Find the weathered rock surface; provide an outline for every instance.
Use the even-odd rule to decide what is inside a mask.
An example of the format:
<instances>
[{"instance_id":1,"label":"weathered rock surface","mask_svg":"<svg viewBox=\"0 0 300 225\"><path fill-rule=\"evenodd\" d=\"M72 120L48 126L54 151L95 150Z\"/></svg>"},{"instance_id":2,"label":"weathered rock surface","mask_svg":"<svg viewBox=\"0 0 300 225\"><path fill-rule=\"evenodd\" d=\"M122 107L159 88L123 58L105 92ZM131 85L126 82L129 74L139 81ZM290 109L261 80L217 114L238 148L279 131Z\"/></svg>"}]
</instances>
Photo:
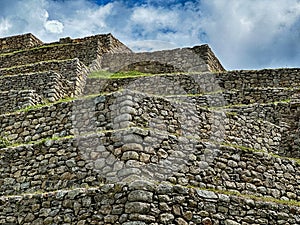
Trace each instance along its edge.
<instances>
[{"instance_id":1,"label":"weathered rock surface","mask_svg":"<svg viewBox=\"0 0 300 225\"><path fill-rule=\"evenodd\" d=\"M247 224L293 225L300 224L300 140L299 129L300 107L299 101L300 70L296 68L252 71L226 71L207 45L149 53L134 53L110 34L77 39L65 38L56 43L45 44L30 34L0 39L0 215L0 224L97 224L152 225L167 224L190 225L201 224L205 225L222 224L228 225ZM90 78L88 73L101 69L116 71L136 70L153 74L148 76L121 78Z\"/></svg>"}]
</instances>

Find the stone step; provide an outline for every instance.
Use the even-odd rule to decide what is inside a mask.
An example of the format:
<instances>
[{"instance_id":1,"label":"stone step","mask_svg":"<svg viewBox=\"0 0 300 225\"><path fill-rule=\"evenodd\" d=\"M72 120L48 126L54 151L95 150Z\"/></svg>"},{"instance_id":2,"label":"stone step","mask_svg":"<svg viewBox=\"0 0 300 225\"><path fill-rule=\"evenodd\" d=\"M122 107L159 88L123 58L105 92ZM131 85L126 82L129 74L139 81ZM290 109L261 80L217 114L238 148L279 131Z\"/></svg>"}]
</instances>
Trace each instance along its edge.
<instances>
[{"instance_id":1,"label":"stone step","mask_svg":"<svg viewBox=\"0 0 300 225\"><path fill-rule=\"evenodd\" d=\"M216 78L220 81L219 85L227 90L231 89L235 89L242 90L246 88L255 87L286 87L288 88L293 87L297 88L300 83L299 77L300 69L298 68L286 68L282 69L273 69L251 70L228 71L216 74Z\"/></svg>"},{"instance_id":2,"label":"stone step","mask_svg":"<svg viewBox=\"0 0 300 225\"><path fill-rule=\"evenodd\" d=\"M296 100L292 98L291 101L285 101L272 103L262 104L256 104L233 106L229 107L225 110L228 110L228 114L243 116L250 119L267 121L273 124L275 124L281 127L281 146L277 150L276 154L283 156L291 157L296 158L300 158L299 144L300 142L300 128L299 120L300 110L300 106L296 98Z\"/></svg>"},{"instance_id":3,"label":"stone step","mask_svg":"<svg viewBox=\"0 0 300 225\"><path fill-rule=\"evenodd\" d=\"M111 92L123 89L127 89L160 96L171 95L194 95L206 93L224 92L228 94L228 103L232 104L243 101L246 103L272 101L286 99L297 92L300 83L298 70L289 69L288 71L274 70L274 80L266 76L263 71L259 74L254 74L250 71L242 75L252 77L252 79L248 78L244 80L233 71L221 73L197 73L165 74L147 75L139 77L117 78L112 77L102 78L88 78L85 90L85 94L94 94L104 92ZM287 83L285 79L289 80L289 76L291 76L292 81ZM230 96L230 92L237 92L237 93ZM256 79L253 78L254 75ZM238 80L233 80L234 78Z\"/></svg>"},{"instance_id":4,"label":"stone step","mask_svg":"<svg viewBox=\"0 0 300 225\"><path fill-rule=\"evenodd\" d=\"M274 199L254 199L250 196L239 196L232 194L216 192L212 190L203 190L189 187L189 188L177 185L173 186L166 183L153 183L146 181L137 180L129 184L119 183L105 185L96 187L64 190L60 190L53 192L28 194L19 196L2 196L0 199L0 224L22 224L26 225L33 224L104 224L142 225L151 224L219 224L235 225L240 224L246 225L249 224L257 224L262 225L269 224L280 225L278 224L294 225L300 223L299 215L300 211L299 202L295 203L285 201L279 202Z\"/></svg>"},{"instance_id":5,"label":"stone step","mask_svg":"<svg viewBox=\"0 0 300 225\"><path fill-rule=\"evenodd\" d=\"M118 53L119 52L126 52L130 53L132 51L110 34L106 34L102 35L97 35L89 37L78 39L72 39L68 38L62 39L58 42L55 42L47 44L38 45L35 47L27 49L22 49L12 52L0 54L0 68L8 68L13 66L17 66L29 64L43 61L58 60L63 60L77 58L83 63L87 66L95 66L96 61L103 53L112 52Z\"/></svg>"},{"instance_id":6,"label":"stone step","mask_svg":"<svg viewBox=\"0 0 300 225\"><path fill-rule=\"evenodd\" d=\"M205 93L198 95L175 95L163 96L169 99L175 100L179 101L188 102L204 107L219 107L239 105L239 106L243 105L258 104L264 104L282 101L287 101L293 97L297 93L299 93L300 89L298 88L249 88L251 89L235 90L226 90L220 91L213 93Z\"/></svg>"},{"instance_id":7,"label":"stone step","mask_svg":"<svg viewBox=\"0 0 300 225\"><path fill-rule=\"evenodd\" d=\"M72 96L74 89L73 84L67 80L64 79L61 74L51 71L46 72L41 72L8 76L0 77L0 91L4 91L17 90L19 91L24 90L35 90L37 94L41 96L43 99L47 99L48 101L53 102L58 100L62 98Z\"/></svg>"},{"instance_id":8,"label":"stone step","mask_svg":"<svg viewBox=\"0 0 300 225\"><path fill-rule=\"evenodd\" d=\"M112 53L104 54L101 60L101 68L104 68L110 71L137 71L151 73L159 73L187 71L223 71L225 70L208 45L204 44L206 45L196 46L192 48L184 48L169 50L149 52L129 53Z\"/></svg>"},{"instance_id":9,"label":"stone step","mask_svg":"<svg viewBox=\"0 0 300 225\"><path fill-rule=\"evenodd\" d=\"M43 61L31 64L11 67L9 68L4 68L0 69L0 77L11 76L21 76L34 74L45 73L45 71L52 71L57 73L61 75L63 79L67 80L67 81L71 82L74 89L74 95L77 96L81 95L83 91L85 85L85 81L88 73L88 70L85 65L75 58L76 59L59 60Z\"/></svg>"},{"instance_id":10,"label":"stone step","mask_svg":"<svg viewBox=\"0 0 300 225\"><path fill-rule=\"evenodd\" d=\"M0 56L1 68L9 68L13 66L19 66L36 63L38 62L49 61L54 59L57 60L64 60L77 57L74 53L76 50L76 45L52 44L54 45L47 45L29 49L18 51L2 54ZM62 52L66 50L68 50L71 52Z\"/></svg>"},{"instance_id":11,"label":"stone step","mask_svg":"<svg viewBox=\"0 0 300 225\"><path fill-rule=\"evenodd\" d=\"M40 46L44 44L43 42L36 37L30 33L26 33L28 34L16 35L18 36L2 37L0 39L0 54L23 50L32 48Z\"/></svg>"},{"instance_id":12,"label":"stone step","mask_svg":"<svg viewBox=\"0 0 300 225\"><path fill-rule=\"evenodd\" d=\"M26 110L22 110L12 113L0 115L1 127L0 133L2 137L7 137L12 144L17 143L27 143L33 141L38 141L42 139L68 136L80 133L96 132L99 130L109 130L113 129L112 124L113 119L116 117L111 115L114 110L109 108L115 102L115 98L112 94L105 96L96 96L88 98L73 100L72 99L51 104L46 104L36 108ZM118 124L124 121L116 121L115 126L119 126Z\"/></svg>"},{"instance_id":13,"label":"stone step","mask_svg":"<svg viewBox=\"0 0 300 225\"><path fill-rule=\"evenodd\" d=\"M175 184L186 185L232 191L259 196L271 197L284 200L293 200L300 201L300 171L299 160L285 158L264 152L238 146L228 145L222 145L183 136L177 136L162 132L131 127L131 128L86 135L79 134L78 136L49 140L32 144L0 149L0 192L4 195L16 195L27 192L44 191L49 191L66 188L98 185L101 182L129 182L133 179L140 178L150 179L156 181L169 181Z\"/></svg>"},{"instance_id":14,"label":"stone step","mask_svg":"<svg viewBox=\"0 0 300 225\"><path fill-rule=\"evenodd\" d=\"M49 71L49 70L57 72L61 74L65 77L66 77L75 70L80 70L79 66L85 68L84 64L82 64L76 57L75 59L57 60L43 61L30 64L20 65L21 66L16 66L5 68L1 68L0 71L0 76L8 76L21 74L39 72Z\"/></svg>"},{"instance_id":15,"label":"stone step","mask_svg":"<svg viewBox=\"0 0 300 225\"><path fill-rule=\"evenodd\" d=\"M144 93L161 96L168 95L179 95L194 94L198 94L206 92L212 92L221 91L222 89L218 84L215 74L209 73L203 74L168 74L145 76L130 78L92 78L88 78L85 91L85 94L91 94L104 92L108 92L108 93L122 89L127 89L133 91L138 91Z\"/></svg>"},{"instance_id":16,"label":"stone step","mask_svg":"<svg viewBox=\"0 0 300 225\"><path fill-rule=\"evenodd\" d=\"M60 137L77 134L93 133L103 130L112 130L133 127L141 127L145 129L165 131L167 133L187 137L189 136L200 139L207 139L211 141L224 142L260 149L276 153L281 143L281 127L265 121L250 119L244 116L227 114L222 111L217 111L205 109L192 104L172 101L159 97L146 95L142 93L125 90L119 92L64 102L60 102L31 110L18 112L0 116L0 120L2 129L0 132L3 137L7 137L13 143L25 143L47 138ZM14 124L10 123L14 119Z\"/></svg>"},{"instance_id":17,"label":"stone step","mask_svg":"<svg viewBox=\"0 0 300 225\"><path fill-rule=\"evenodd\" d=\"M44 103L43 100L40 95L37 94L35 90L24 90L18 91L14 90L10 90L8 91L0 92L0 100L1 104L0 107L0 114L3 114L16 111L26 107L35 106L35 105Z\"/></svg>"}]
</instances>

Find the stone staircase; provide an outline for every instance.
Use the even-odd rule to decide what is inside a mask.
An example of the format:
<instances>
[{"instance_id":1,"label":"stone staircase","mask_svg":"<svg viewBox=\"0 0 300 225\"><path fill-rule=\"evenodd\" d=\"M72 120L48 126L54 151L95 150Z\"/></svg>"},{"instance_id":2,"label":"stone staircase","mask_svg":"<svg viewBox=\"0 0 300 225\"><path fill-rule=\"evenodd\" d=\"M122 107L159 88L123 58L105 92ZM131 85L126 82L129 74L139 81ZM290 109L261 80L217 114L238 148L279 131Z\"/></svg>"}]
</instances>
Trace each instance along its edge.
<instances>
[{"instance_id":1,"label":"stone staircase","mask_svg":"<svg viewBox=\"0 0 300 225\"><path fill-rule=\"evenodd\" d=\"M126 225L167 224L190 225L197 224L210 225L214 224L227 225L249 224L292 225L300 224L300 155L297 147L299 111L299 69L286 69L251 71L200 72L161 73L138 77L118 78L90 78L89 73L96 63L101 68L101 60L86 64L89 59L59 57L36 61L32 57L40 52L53 54L54 49L60 49L64 46L79 46L75 40L62 39L60 43L45 45L37 41L37 45L22 49L13 48L11 53L6 46L0 58L2 65L0 69L0 113L0 185L0 224L122 224ZM23 59L25 54L30 60L15 64L7 63L13 58ZM115 52L127 49L114 42L110 51ZM211 53L208 58L214 59Z\"/></svg>"}]
</instances>

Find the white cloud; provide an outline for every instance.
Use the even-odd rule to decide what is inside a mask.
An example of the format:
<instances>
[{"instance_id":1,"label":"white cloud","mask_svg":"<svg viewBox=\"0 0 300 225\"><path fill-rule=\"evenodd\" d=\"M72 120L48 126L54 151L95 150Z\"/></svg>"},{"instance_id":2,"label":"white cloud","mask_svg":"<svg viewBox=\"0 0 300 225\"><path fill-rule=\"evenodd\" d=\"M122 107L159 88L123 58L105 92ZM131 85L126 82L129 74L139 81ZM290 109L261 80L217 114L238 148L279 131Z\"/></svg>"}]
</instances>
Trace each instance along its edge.
<instances>
[{"instance_id":1,"label":"white cloud","mask_svg":"<svg viewBox=\"0 0 300 225\"><path fill-rule=\"evenodd\" d=\"M0 34L6 34L12 26L8 20L6 19L1 19L0 24Z\"/></svg>"},{"instance_id":2,"label":"white cloud","mask_svg":"<svg viewBox=\"0 0 300 225\"><path fill-rule=\"evenodd\" d=\"M62 23L56 20L49 20L51 21L46 21L44 26L46 30L47 31L51 33L61 34L63 32L64 26Z\"/></svg>"},{"instance_id":3,"label":"white cloud","mask_svg":"<svg viewBox=\"0 0 300 225\"><path fill-rule=\"evenodd\" d=\"M131 17L132 23L137 24L135 25L140 25L149 32L154 31L158 29L176 29L177 26L178 28L178 20L179 16L178 16L176 11L172 11L163 9L156 9L152 7L148 8L144 7L138 7L134 9Z\"/></svg>"},{"instance_id":4,"label":"white cloud","mask_svg":"<svg viewBox=\"0 0 300 225\"><path fill-rule=\"evenodd\" d=\"M109 14L113 4L108 4L104 6L99 6L86 0L59 1L47 0L21 0L17 0L13 1L0 1L0 15L3 17L2 22L0 33L1 36L31 32L46 42L56 41L63 36L80 37L100 33L108 32L110 30L106 26L105 20Z\"/></svg>"},{"instance_id":5,"label":"white cloud","mask_svg":"<svg viewBox=\"0 0 300 225\"><path fill-rule=\"evenodd\" d=\"M97 6L91 5L88 7L84 4L84 0L82 3L77 5L76 7L72 6L65 5L61 6L66 8L56 14L59 20L63 22L64 26L64 32L67 36L76 37L80 37L94 34L99 33L105 33L110 31L106 24L106 19L110 14L113 4L108 4L104 6Z\"/></svg>"},{"instance_id":6,"label":"white cloud","mask_svg":"<svg viewBox=\"0 0 300 225\"><path fill-rule=\"evenodd\" d=\"M175 43L163 41L155 40L145 40L141 41L134 41L130 42L126 45L132 49L134 49L138 52L150 51L154 51L164 49L173 49L177 47L177 46Z\"/></svg>"},{"instance_id":7,"label":"white cloud","mask_svg":"<svg viewBox=\"0 0 300 225\"><path fill-rule=\"evenodd\" d=\"M218 0L205 0L206 14L201 24L203 28L209 36L209 41L220 53L223 62L232 67L236 67L243 68L247 67L274 66L272 63L275 59L279 60L279 57L287 57L289 53L286 45L293 42L292 37L291 29L296 26L299 28L300 4L298 0L287 0L283 1L279 0L273 1L264 0L242 1L229 0L225 2ZM294 47L299 49L299 45L295 41ZM295 59L289 57L290 63ZM276 55L271 53L278 52Z\"/></svg>"},{"instance_id":8,"label":"white cloud","mask_svg":"<svg viewBox=\"0 0 300 225\"><path fill-rule=\"evenodd\" d=\"M226 68L232 69L239 68L250 68L299 66L300 56L300 0L245 0L241 1L233 0L190 0L180 1L172 0L166 1L160 0L155 3L149 0L147 4L141 4L128 6L129 2L115 0L108 4L100 6L89 0L74 0L70 1L54 0L15 0L13 1L0 1L0 36L5 36L23 33L31 32L41 39L46 42L55 41L62 37L69 36L73 38L102 33L111 33L123 42L137 50L155 50L198 45L205 42L210 45Z\"/></svg>"},{"instance_id":9,"label":"white cloud","mask_svg":"<svg viewBox=\"0 0 300 225\"><path fill-rule=\"evenodd\" d=\"M183 8L176 5L169 7L160 7L146 6L144 5L133 8L130 15L130 19L128 21L127 26L123 29L125 33L129 33L131 40L127 41L130 43L134 40L139 42L146 41L147 47L144 49L151 49L155 50L162 49L169 49L172 42L172 46L179 47L190 46L203 43L204 39L200 37L201 29L199 21L199 13L193 9L193 4L190 5L192 6ZM149 43L153 43L152 48L149 47ZM161 43L157 46L158 41ZM157 40L155 44L153 40ZM141 46L137 49L140 50Z\"/></svg>"},{"instance_id":10,"label":"white cloud","mask_svg":"<svg viewBox=\"0 0 300 225\"><path fill-rule=\"evenodd\" d=\"M87 15L87 19L93 22L94 25L101 28L105 28L106 26L106 21L105 23L106 18L110 15L111 11L112 11L113 5L114 4L110 3L102 7L98 7L98 9L89 11L86 15Z\"/></svg>"}]
</instances>

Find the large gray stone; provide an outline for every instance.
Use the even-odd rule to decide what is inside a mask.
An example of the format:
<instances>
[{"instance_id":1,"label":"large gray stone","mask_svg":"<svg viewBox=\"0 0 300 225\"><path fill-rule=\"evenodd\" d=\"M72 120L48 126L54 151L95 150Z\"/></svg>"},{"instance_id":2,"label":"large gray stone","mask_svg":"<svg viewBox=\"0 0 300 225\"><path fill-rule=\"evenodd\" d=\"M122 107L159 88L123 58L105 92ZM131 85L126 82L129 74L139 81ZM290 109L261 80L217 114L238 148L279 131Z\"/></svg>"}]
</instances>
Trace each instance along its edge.
<instances>
[{"instance_id":1,"label":"large gray stone","mask_svg":"<svg viewBox=\"0 0 300 225\"><path fill-rule=\"evenodd\" d=\"M128 196L128 200L131 201L137 201L148 202L152 202L153 194L152 192L141 190L135 190L131 192L130 192Z\"/></svg>"},{"instance_id":2,"label":"large gray stone","mask_svg":"<svg viewBox=\"0 0 300 225\"><path fill-rule=\"evenodd\" d=\"M211 191L201 190L198 189L197 192L198 196L204 199L209 200L213 199L214 200L218 199L218 197L215 193Z\"/></svg>"},{"instance_id":3,"label":"large gray stone","mask_svg":"<svg viewBox=\"0 0 300 225\"><path fill-rule=\"evenodd\" d=\"M148 213L150 210L150 205L149 203L137 202L127 202L125 205L125 212L128 213L139 213L143 214L144 213Z\"/></svg>"}]
</instances>

